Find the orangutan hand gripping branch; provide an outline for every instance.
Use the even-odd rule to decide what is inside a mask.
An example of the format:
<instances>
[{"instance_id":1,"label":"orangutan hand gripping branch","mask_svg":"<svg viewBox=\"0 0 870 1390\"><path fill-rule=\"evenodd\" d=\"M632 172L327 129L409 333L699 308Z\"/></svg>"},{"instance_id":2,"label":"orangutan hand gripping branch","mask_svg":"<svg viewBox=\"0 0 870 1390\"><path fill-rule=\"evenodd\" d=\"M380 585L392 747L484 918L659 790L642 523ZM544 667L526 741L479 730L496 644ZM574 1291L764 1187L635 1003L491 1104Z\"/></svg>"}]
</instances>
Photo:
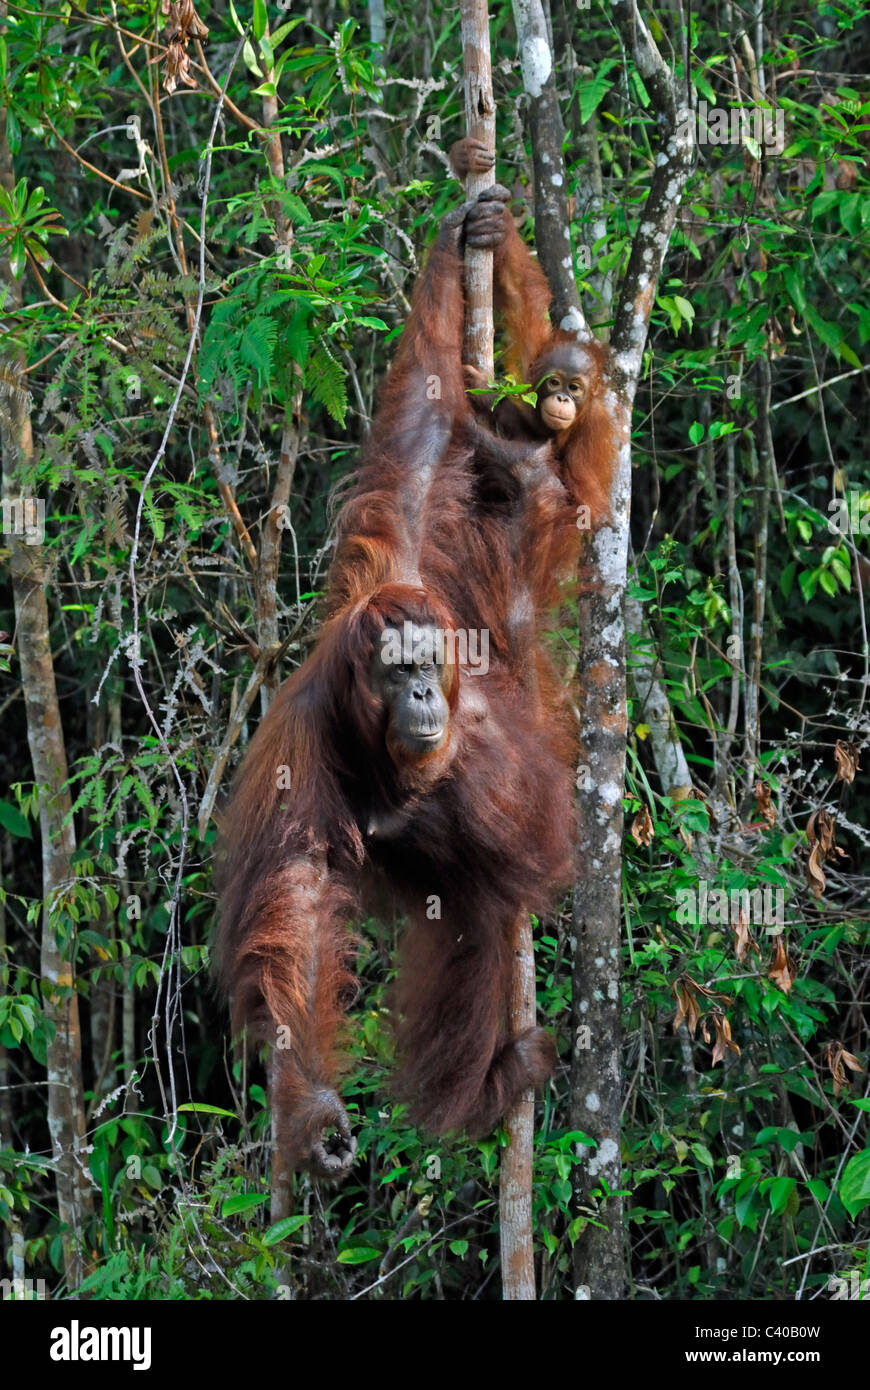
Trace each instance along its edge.
<instances>
[{"instance_id":1,"label":"orangutan hand gripping branch","mask_svg":"<svg viewBox=\"0 0 870 1390\"><path fill-rule=\"evenodd\" d=\"M557 1058L553 1039L539 1027L513 1037L509 1028L512 926L520 910L544 911L571 877L573 729L540 637L542 619L578 551L577 504L585 501L600 518L608 484L598 393L601 350L578 346L546 325L547 284L506 214L506 192L497 188L445 217L421 279L361 462L356 487L341 515L322 629L310 658L282 687L252 742L234 783L221 834L216 969L232 1005L233 1027L275 1047L271 1089L281 1151L290 1167L338 1178L350 1168L356 1145L338 1092L340 1024L354 991L349 920L389 896L407 919L392 999L398 1064L394 1092L424 1129L484 1135L523 1090L547 1079ZM488 421L469 404L463 368L463 246L493 246L512 353L560 387L544 391L538 410ZM471 637L487 661L468 660Z\"/></svg>"}]
</instances>

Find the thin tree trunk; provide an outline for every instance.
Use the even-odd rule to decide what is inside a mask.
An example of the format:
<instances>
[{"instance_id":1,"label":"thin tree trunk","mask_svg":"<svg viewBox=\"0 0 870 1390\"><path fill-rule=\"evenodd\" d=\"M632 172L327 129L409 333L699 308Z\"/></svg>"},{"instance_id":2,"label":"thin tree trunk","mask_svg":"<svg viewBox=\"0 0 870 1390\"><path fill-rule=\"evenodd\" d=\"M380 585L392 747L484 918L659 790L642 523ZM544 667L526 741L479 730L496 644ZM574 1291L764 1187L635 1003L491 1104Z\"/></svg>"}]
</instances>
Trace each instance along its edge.
<instances>
[{"instance_id":1,"label":"thin tree trunk","mask_svg":"<svg viewBox=\"0 0 870 1390\"><path fill-rule=\"evenodd\" d=\"M12 1146L12 1107L11 1092L9 1088L8 1050L0 1044L0 1149ZM7 941L5 899L5 893L0 890L0 969L5 965ZM5 836L0 836L0 889L4 889L3 852L5 845Z\"/></svg>"},{"instance_id":2,"label":"thin tree trunk","mask_svg":"<svg viewBox=\"0 0 870 1390\"><path fill-rule=\"evenodd\" d=\"M769 515L773 450L769 418L772 385L769 360L765 357L759 360L762 388L758 397L758 437L754 455L755 472L754 511L754 565L753 584L754 602L750 632L750 646L747 663L744 758L746 781L743 800L749 802L760 768L760 696L763 667Z\"/></svg>"},{"instance_id":3,"label":"thin tree trunk","mask_svg":"<svg viewBox=\"0 0 870 1390\"><path fill-rule=\"evenodd\" d=\"M495 149L495 108L492 87L488 9L486 0L460 0L461 31L463 51L466 130L468 136L480 140L494 153ZM465 256L466 312L465 339L465 360L491 375L494 369L493 274L493 252L484 248L467 248ZM479 174L471 172L466 179L466 195L471 200L494 182L491 172Z\"/></svg>"},{"instance_id":4,"label":"thin tree trunk","mask_svg":"<svg viewBox=\"0 0 870 1390\"><path fill-rule=\"evenodd\" d=\"M122 1024L122 1046L123 1077L127 1088L124 1104L125 1113L135 1113L139 1107L139 1095L135 1085L131 1083L139 1058L136 1042L136 992L132 984L133 962L129 961L123 965L125 979L121 1002ZM123 697L124 683L123 671L119 663L116 667L109 689L108 703L109 723L109 738L123 760ZM131 911L129 879L126 872L118 882L119 902L116 918L117 935L132 948L140 909ZM120 579L116 577L109 588L108 605L111 624L119 634L122 629L122 607ZM120 836L124 818L123 800L119 799L115 817L116 828ZM119 775L123 775L123 761Z\"/></svg>"},{"instance_id":5,"label":"thin tree trunk","mask_svg":"<svg viewBox=\"0 0 870 1390\"><path fill-rule=\"evenodd\" d=\"M613 356L607 401L614 425L617 460L611 494L611 524L590 537L586 565L599 582L583 586L578 606L580 667L582 678L577 874L574 905L573 1040L571 1126L596 1139L596 1147L575 1169L575 1195L581 1213L593 1206L599 1223L583 1228L574 1249L575 1284L594 1300L621 1300L625 1287L620 1145L622 1097L620 960L621 952L621 881L624 783L627 722L625 696L624 605L628 551L628 523L631 483L631 410L640 373L652 302L692 159L693 137L685 96L660 53L638 9L637 0L614 0L613 15L659 116L660 151L620 292L611 341Z\"/></svg>"},{"instance_id":6,"label":"thin tree trunk","mask_svg":"<svg viewBox=\"0 0 870 1390\"><path fill-rule=\"evenodd\" d=\"M679 799L686 798L692 786L692 778L662 678L661 664L648 625L644 622L642 607L636 599L626 598L625 617L627 632L636 639L632 649L632 678L638 701L637 722L649 725L648 742L663 794Z\"/></svg>"},{"instance_id":7,"label":"thin tree trunk","mask_svg":"<svg viewBox=\"0 0 870 1390\"><path fill-rule=\"evenodd\" d=\"M16 639L34 780L39 792L43 893L41 952L41 985L45 1015L56 1031L47 1044L48 1112L67 1285L73 1290L86 1272L82 1249L83 1228L91 1212L91 1190L87 1173L79 1011L72 952L73 933L59 933L58 900L73 878L71 859L75 847L68 787L68 769L52 661L43 548L13 535L8 538L16 621ZM4 498L16 495L19 472L33 461L33 440L27 391L9 383L0 428ZM9 193L14 187L14 167L6 136L6 107L0 108L0 182ZM6 309L19 310L22 303L21 283L13 278L7 257L0 260L0 284L7 287ZM19 371L25 364L19 352L11 358ZM0 32L5 31L5 6L0 9Z\"/></svg>"},{"instance_id":8,"label":"thin tree trunk","mask_svg":"<svg viewBox=\"0 0 870 1390\"><path fill-rule=\"evenodd\" d=\"M613 396L612 403L619 459L611 502L613 526L590 538L591 569L600 579L582 591L577 605L582 693L578 786L576 878L573 907L573 1027L570 1126L597 1140L595 1150L578 1150L582 1161L573 1174L578 1207L596 1207L600 1224L587 1225L574 1246L575 1284L594 1300L615 1300L623 1297L624 1279L621 1182L622 1043L621 1036L621 876L623 845L623 798L627 727L623 605L627 555L630 476L630 409Z\"/></svg>"},{"instance_id":9,"label":"thin tree trunk","mask_svg":"<svg viewBox=\"0 0 870 1390\"><path fill-rule=\"evenodd\" d=\"M541 262L545 265L552 294L552 318L559 326L576 306L578 298L568 235L567 197L562 152L565 132L556 92L554 64L546 15L541 0L514 0L513 7L525 92L528 99L528 123L531 137L534 185L535 242Z\"/></svg>"},{"instance_id":10,"label":"thin tree trunk","mask_svg":"<svg viewBox=\"0 0 870 1390\"><path fill-rule=\"evenodd\" d=\"M530 1088L522 1095L504 1120L509 1142L502 1155L500 1177L500 1220L502 1287L504 1300L535 1300L535 1285L532 1228L532 1169L534 1126L534 1093ZM487 0L461 0L461 26L465 75L466 128L468 136L481 140L491 151L495 152L495 110L492 86ZM464 359L492 377L494 366L492 251L468 247L465 254L466 311ZM512 1033L519 1033L535 1026L535 976L532 934L529 913L520 911L514 925L514 964L510 1023ZM492 173L469 174L466 183L466 195L471 199L493 183Z\"/></svg>"},{"instance_id":11,"label":"thin tree trunk","mask_svg":"<svg viewBox=\"0 0 870 1390\"><path fill-rule=\"evenodd\" d=\"M288 509L299 446L303 379L301 369L294 363L291 405L282 434L279 459L269 510L262 524L258 562L255 573L256 617L257 640L262 655L277 654L280 648L277 596L282 534L289 521ZM292 1214L294 1202L292 1176L287 1170L277 1146L276 1116L273 1111L271 1126L272 1151L271 1184L271 1219L273 1223ZM290 270L293 244L293 229L277 202L271 210L275 220L277 242L285 269ZM265 149L272 177L283 183L286 173L281 133L276 130ZM265 715L278 684L277 663L267 667L260 690L261 713ZM264 125L274 125L278 115L277 97L265 96L263 100ZM275 80L274 70L267 72L267 79ZM284 1277L289 1280L289 1265Z\"/></svg>"},{"instance_id":12,"label":"thin tree trunk","mask_svg":"<svg viewBox=\"0 0 870 1390\"><path fill-rule=\"evenodd\" d=\"M500 1207L500 1240L503 1298L507 1301L534 1301L536 1297L533 1238L532 1199L534 1133L534 1090L528 1089L521 1096L504 1120L509 1142L501 1157L499 1197ZM511 1002L511 1029L516 1034L536 1026L536 979L533 938L529 912L523 911L518 915L514 929L514 967Z\"/></svg>"},{"instance_id":13,"label":"thin tree trunk","mask_svg":"<svg viewBox=\"0 0 870 1390\"><path fill-rule=\"evenodd\" d=\"M58 902L72 881L71 859L75 846L70 811L67 764L49 640L49 623L42 549L11 537L9 543L16 622L16 646L20 664L33 775L39 792L43 893L41 980L44 1013L57 1031L47 1045L48 1091L48 1119L56 1177L59 1222L66 1228L63 1237L65 1273L70 1289L80 1282L84 1272L81 1250L82 1228L91 1211L91 1192L87 1172L79 1010L71 951L74 937L60 934ZM13 425L20 444L20 457L28 457L33 447L29 416L22 410ZM4 496L12 495L12 432L3 430Z\"/></svg>"},{"instance_id":14,"label":"thin tree trunk","mask_svg":"<svg viewBox=\"0 0 870 1390\"><path fill-rule=\"evenodd\" d=\"M86 996L88 1000L88 1021L91 1050L92 1095L85 1119L89 1119L107 1089L106 1082L110 1066L115 1037L115 988L113 978L105 973L97 979L98 965L90 978ZM86 737L88 748L102 748L106 738L106 727L103 709L89 702L86 717ZM115 938L115 918L104 898L100 905L97 930L111 941Z\"/></svg>"}]
</instances>

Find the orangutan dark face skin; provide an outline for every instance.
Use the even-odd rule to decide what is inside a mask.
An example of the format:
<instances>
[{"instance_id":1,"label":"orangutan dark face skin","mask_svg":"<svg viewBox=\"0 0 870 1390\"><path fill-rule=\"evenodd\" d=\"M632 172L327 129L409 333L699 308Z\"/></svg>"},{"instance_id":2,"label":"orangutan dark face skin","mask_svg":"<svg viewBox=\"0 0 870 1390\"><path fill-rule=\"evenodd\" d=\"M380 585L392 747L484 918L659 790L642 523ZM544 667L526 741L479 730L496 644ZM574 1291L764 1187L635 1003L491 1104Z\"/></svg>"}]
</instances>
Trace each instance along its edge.
<instances>
[{"instance_id":1,"label":"orangutan dark face skin","mask_svg":"<svg viewBox=\"0 0 870 1390\"><path fill-rule=\"evenodd\" d=\"M371 675L372 690L382 699L387 712L387 747L398 745L405 757L422 757L443 748L448 738L449 708L446 696L448 670L443 661L443 643L439 647L437 630L431 625L405 624L405 631L389 627L384 629L373 656Z\"/></svg>"},{"instance_id":2,"label":"orangutan dark face skin","mask_svg":"<svg viewBox=\"0 0 870 1390\"><path fill-rule=\"evenodd\" d=\"M588 396L592 364L581 346L559 345L541 362L535 365L534 376L538 396L537 411L544 426L554 434L569 429L584 410Z\"/></svg>"}]
</instances>

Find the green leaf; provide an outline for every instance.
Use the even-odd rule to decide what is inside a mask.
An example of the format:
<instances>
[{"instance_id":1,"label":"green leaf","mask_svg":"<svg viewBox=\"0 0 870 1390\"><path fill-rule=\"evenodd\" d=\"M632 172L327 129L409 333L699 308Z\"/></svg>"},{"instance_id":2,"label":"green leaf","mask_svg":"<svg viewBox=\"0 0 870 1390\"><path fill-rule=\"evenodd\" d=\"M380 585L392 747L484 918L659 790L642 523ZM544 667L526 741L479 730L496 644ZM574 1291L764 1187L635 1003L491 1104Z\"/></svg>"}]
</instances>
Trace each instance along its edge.
<instances>
[{"instance_id":1,"label":"green leaf","mask_svg":"<svg viewBox=\"0 0 870 1390\"><path fill-rule=\"evenodd\" d=\"M691 442L696 445L703 440L705 432L705 427L701 422L695 421L689 428L689 438Z\"/></svg>"},{"instance_id":2,"label":"green leaf","mask_svg":"<svg viewBox=\"0 0 870 1390\"><path fill-rule=\"evenodd\" d=\"M715 91L705 76L700 70L693 68L691 71L691 79L693 84L697 89L707 100L710 104L715 106L717 99Z\"/></svg>"},{"instance_id":3,"label":"green leaf","mask_svg":"<svg viewBox=\"0 0 870 1390\"><path fill-rule=\"evenodd\" d=\"M690 326L693 324L695 316L695 310L693 305L683 297L679 295L674 295L674 302L683 318L689 322Z\"/></svg>"},{"instance_id":4,"label":"green leaf","mask_svg":"<svg viewBox=\"0 0 870 1390\"><path fill-rule=\"evenodd\" d=\"M844 1206L854 1220L862 1209L870 1205L870 1147L853 1156L847 1163L838 1187L838 1193Z\"/></svg>"},{"instance_id":5,"label":"green leaf","mask_svg":"<svg viewBox=\"0 0 870 1390\"><path fill-rule=\"evenodd\" d=\"M695 1141L691 1146L691 1151L699 1162L712 1170L714 1166L713 1158L708 1147L699 1141Z\"/></svg>"},{"instance_id":6,"label":"green leaf","mask_svg":"<svg viewBox=\"0 0 870 1390\"><path fill-rule=\"evenodd\" d=\"M273 48L277 48L286 36L290 32L301 23L304 22L302 15L279 26L272 34L271 39Z\"/></svg>"},{"instance_id":7,"label":"green leaf","mask_svg":"<svg viewBox=\"0 0 870 1390\"><path fill-rule=\"evenodd\" d=\"M21 145L21 129L19 121L16 114L11 108L7 108L7 141L11 152L14 156L19 153Z\"/></svg>"},{"instance_id":8,"label":"green leaf","mask_svg":"<svg viewBox=\"0 0 870 1390\"><path fill-rule=\"evenodd\" d=\"M838 191L829 191L818 194L813 200L811 206L811 216L814 221L839 204L842 194Z\"/></svg>"},{"instance_id":9,"label":"green leaf","mask_svg":"<svg viewBox=\"0 0 870 1390\"><path fill-rule=\"evenodd\" d=\"M792 266L784 271L784 282L790 298L794 306L800 313L804 313L806 309L806 297L804 291L803 279L797 268Z\"/></svg>"},{"instance_id":10,"label":"green leaf","mask_svg":"<svg viewBox=\"0 0 870 1390\"><path fill-rule=\"evenodd\" d=\"M838 325L825 321L811 304L807 304L804 313L806 320L824 345L828 347L839 356L843 335Z\"/></svg>"},{"instance_id":11,"label":"green leaf","mask_svg":"<svg viewBox=\"0 0 870 1390\"><path fill-rule=\"evenodd\" d=\"M34 216L45 200L45 189L41 186L37 186L32 190L28 199L25 215L28 217Z\"/></svg>"},{"instance_id":12,"label":"green leaf","mask_svg":"<svg viewBox=\"0 0 870 1390\"><path fill-rule=\"evenodd\" d=\"M864 199L862 194L858 193L844 195L839 210L841 223L850 236L856 236L860 233L862 224L862 207Z\"/></svg>"},{"instance_id":13,"label":"green leaf","mask_svg":"<svg viewBox=\"0 0 870 1390\"><path fill-rule=\"evenodd\" d=\"M165 533L165 523L161 512L155 507L150 495L146 494L144 498L144 507L147 514L150 525L155 538L159 542L163 541Z\"/></svg>"},{"instance_id":14,"label":"green leaf","mask_svg":"<svg viewBox=\"0 0 870 1390\"><path fill-rule=\"evenodd\" d=\"M268 1246L273 1246L294 1233L300 1229L311 1220L311 1215L302 1214L283 1218L270 1227L264 1237L264 1243Z\"/></svg>"},{"instance_id":15,"label":"green leaf","mask_svg":"<svg viewBox=\"0 0 870 1390\"><path fill-rule=\"evenodd\" d=\"M746 1191L736 1200L735 1211L740 1228L744 1229L748 1226L750 1230L754 1230L758 1220L758 1192L756 1186L750 1185ZM756 1179L752 1179L753 1184Z\"/></svg>"},{"instance_id":16,"label":"green leaf","mask_svg":"<svg viewBox=\"0 0 870 1390\"><path fill-rule=\"evenodd\" d=\"M371 1247L359 1246L340 1250L337 1256L337 1261L342 1264L355 1265L367 1263L380 1258L381 1252Z\"/></svg>"},{"instance_id":17,"label":"green leaf","mask_svg":"<svg viewBox=\"0 0 870 1390\"><path fill-rule=\"evenodd\" d=\"M263 0L254 0L253 9L253 29L256 37L259 41L266 31L267 23L267 12Z\"/></svg>"},{"instance_id":18,"label":"green leaf","mask_svg":"<svg viewBox=\"0 0 870 1390\"><path fill-rule=\"evenodd\" d=\"M796 1184L796 1178L784 1176L774 1180L769 1189L768 1195L772 1212L777 1213L783 1211Z\"/></svg>"},{"instance_id":19,"label":"green leaf","mask_svg":"<svg viewBox=\"0 0 870 1390\"><path fill-rule=\"evenodd\" d=\"M236 10L233 0L229 0L229 9L232 23L239 35L245 34L245 27L241 22Z\"/></svg>"},{"instance_id":20,"label":"green leaf","mask_svg":"<svg viewBox=\"0 0 870 1390\"><path fill-rule=\"evenodd\" d=\"M343 426L347 408L347 400L344 373L340 365L330 354L326 348L319 346L314 349L305 370L305 383L313 398L323 405L333 419Z\"/></svg>"},{"instance_id":21,"label":"green leaf","mask_svg":"<svg viewBox=\"0 0 870 1390\"><path fill-rule=\"evenodd\" d=\"M211 1114L218 1115L233 1119L237 1118L234 1112L207 1103L197 1102L191 1102L178 1105L178 1111L181 1112Z\"/></svg>"},{"instance_id":22,"label":"green leaf","mask_svg":"<svg viewBox=\"0 0 870 1390\"><path fill-rule=\"evenodd\" d=\"M264 79L265 75L259 68L254 50L249 40L245 40L243 47L243 58L247 67L252 74L260 80Z\"/></svg>"},{"instance_id":23,"label":"green leaf","mask_svg":"<svg viewBox=\"0 0 870 1390\"><path fill-rule=\"evenodd\" d=\"M225 1217L241 1212L248 1211L264 1204L270 1200L270 1195L266 1193L248 1193L235 1195L226 1199L222 1204L221 1215Z\"/></svg>"},{"instance_id":24,"label":"green leaf","mask_svg":"<svg viewBox=\"0 0 870 1390\"><path fill-rule=\"evenodd\" d=\"M0 825L15 837L32 839L32 831L29 823L16 806L8 802L0 801Z\"/></svg>"},{"instance_id":25,"label":"green leaf","mask_svg":"<svg viewBox=\"0 0 870 1390\"><path fill-rule=\"evenodd\" d=\"M797 563L792 560L785 566L780 579L780 587L784 597L788 599L791 593L793 586L797 567Z\"/></svg>"},{"instance_id":26,"label":"green leaf","mask_svg":"<svg viewBox=\"0 0 870 1390\"><path fill-rule=\"evenodd\" d=\"M13 239L9 257L10 268L14 278L20 278L26 265L26 254L24 238L18 232Z\"/></svg>"},{"instance_id":27,"label":"green leaf","mask_svg":"<svg viewBox=\"0 0 870 1390\"><path fill-rule=\"evenodd\" d=\"M315 174L323 175L335 181L339 188L344 199L345 197L345 181L340 170L322 161L313 161L305 165L305 175L308 180Z\"/></svg>"},{"instance_id":28,"label":"green leaf","mask_svg":"<svg viewBox=\"0 0 870 1390\"><path fill-rule=\"evenodd\" d=\"M804 570L799 574L798 579L800 589L805 602L810 602L814 595L818 582L819 570Z\"/></svg>"},{"instance_id":29,"label":"green leaf","mask_svg":"<svg viewBox=\"0 0 870 1390\"><path fill-rule=\"evenodd\" d=\"M630 79L640 102L644 109L650 108L651 103L651 99L640 75L633 66L630 71Z\"/></svg>"},{"instance_id":30,"label":"green leaf","mask_svg":"<svg viewBox=\"0 0 870 1390\"><path fill-rule=\"evenodd\" d=\"M827 571L822 571L819 575L819 585L822 590L831 597L836 597L837 593L837 587L836 582L832 574Z\"/></svg>"},{"instance_id":31,"label":"green leaf","mask_svg":"<svg viewBox=\"0 0 870 1390\"><path fill-rule=\"evenodd\" d=\"M580 121L585 124L601 104L607 94L612 88L614 84L607 79L607 74L615 65L616 59L607 59L598 69L594 76L590 79L585 79L578 84L580 103Z\"/></svg>"}]
</instances>

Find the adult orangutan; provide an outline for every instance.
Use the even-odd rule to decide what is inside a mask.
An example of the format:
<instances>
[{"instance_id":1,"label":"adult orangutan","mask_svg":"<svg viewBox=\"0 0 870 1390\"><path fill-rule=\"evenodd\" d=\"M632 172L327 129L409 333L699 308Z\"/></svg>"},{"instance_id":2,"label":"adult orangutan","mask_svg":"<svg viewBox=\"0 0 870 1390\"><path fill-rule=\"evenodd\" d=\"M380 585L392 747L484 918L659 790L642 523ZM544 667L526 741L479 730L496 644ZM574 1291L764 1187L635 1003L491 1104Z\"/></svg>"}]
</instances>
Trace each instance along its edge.
<instances>
[{"instance_id":1,"label":"adult orangutan","mask_svg":"<svg viewBox=\"0 0 870 1390\"><path fill-rule=\"evenodd\" d=\"M519 911L544 910L572 875L572 726L538 633L556 584L577 546L574 455L555 437L502 439L470 405L463 378L463 246L492 246L509 266L513 232L501 189L445 217L420 282L363 456L356 487L341 514L322 630L310 658L282 687L254 738L234 782L221 836L216 967L223 989L232 997L233 1027L275 1047L271 1075L280 1149L289 1166L334 1179L351 1166L356 1141L336 1090L338 1035L344 1007L353 996L351 918L389 896L405 917L398 983L391 1001L397 1047L396 1093L426 1130L486 1134L524 1088L544 1082L556 1059L554 1041L539 1027L513 1037L508 1024L513 925ZM589 478L590 496L605 483Z\"/></svg>"}]
</instances>

